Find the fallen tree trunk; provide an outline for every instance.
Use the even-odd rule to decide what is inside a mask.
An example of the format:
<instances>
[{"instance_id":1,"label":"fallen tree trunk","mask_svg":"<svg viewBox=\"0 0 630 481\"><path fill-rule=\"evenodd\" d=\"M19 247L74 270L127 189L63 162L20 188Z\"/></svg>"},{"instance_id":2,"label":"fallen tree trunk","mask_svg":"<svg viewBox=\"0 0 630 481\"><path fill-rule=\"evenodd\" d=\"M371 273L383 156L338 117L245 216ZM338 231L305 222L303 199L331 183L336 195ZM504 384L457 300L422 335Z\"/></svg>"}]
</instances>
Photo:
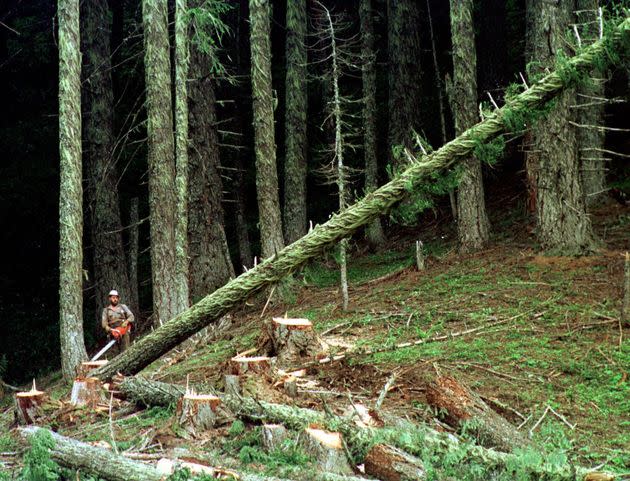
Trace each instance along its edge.
<instances>
[{"instance_id":1,"label":"fallen tree trunk","mask_svg":"<svg viewBox=\"0 0 630 481\"><path fill-rule=\"evenodd\" d=\"M426 472L422 461L414 456L412 456L401 450L393 447L381 444L376 444L368 453L365 460L365 470L366 474L374 476L383 481L420 481L426 479Z\"/></svg>"},{"instance_id":2,"label":"fallen tree trunk","mask_svg":"<svg viewBox=\"0 0 630 481\"><path fill-rule=\"evenodd\" d=\"M256 422L281 424L291 429L300 430L311 425L318 425L331 430L336 430L342 433L357 462L363 460L371 447L379 443L391 445L415 456L421 456L428 453L435 459L453 460L456 466L461 465L463 470L467 461L486 466L489 472L506 472L515 473L518 469L520 474L558 481L584 481L588 475L599 474L590 469L568 464L560 466L535 463L528 466L520 456L474 445L463 444L452 435L438 432L428 427L409 422L402 427L386 428L358 427L352 418L335 417L314 410L271 403L245 397L236 397L219 395L226 406L239 418ZM147 380L140 377L124 378L119 387L120 391L130 399L148 405L169 405L176 402L186 390L181 386Z\"/></svg>"},{"instance_id":3,"label":"fallen tree trunk","mask_svg":"<svg viewBox=\"0 0 630 481\"><path fill-rule=\"evenodd\" d=\"M155 466L137 461L118 455L107 449L96 447L58 434L44 428L31 426L20 429L20 434L24 440L29 440L40 431L43 431L52 438L52 447L49 447L51 458L62 466L95 474L109 481L164 481L166 474ZM331 473L313 473L310 478L319 481L369 481L362 478L341 476ZM263 476L239 472L236 479L243 481L287 481L280 478ZM217 468L217 474L224 471Z\"/></svg>"},{"instance_id":4,"label":"fallen tree trunk","mask_svg":"<svg viewBox=\"0 0 630 481\"><path fill-rule=\"evenodd\" d=\"M431 175L454 166L459 160L468 157L476 147L507 130L522 127L513 125L515 114L536 109L563 90L575 75L569 70L589 71L596 61L605 60L606 49L619 48L621 42L630 30L630 19L627 18L613 29L610 39L606 36L592 45L583 49L580 54L566 61L564 66L565 72L552 72L520 94L515 96L503 107L497 110L488 117L436 151L411 163L406 170L394 177L391 181L331 218L327 223L317 226L309 233L252 269L242 274L141 339L106 365L96 370L93 374L102 379L111 378L117 371L126 374L135 374L192 335L220 318L253 294L277 282L323 251L335 245L342 239L351 235L362 226L388 211Z\"/></svg>"},{"instance_id":5,"label":"fallen tree trunk","mask_svg":"<svg viewBox=\"0 0 630 481\"><path fill-rule=\"evenodd\" d=\"M529 440L505 419L493 410L475 393L451 377L443 376L436 379L427 385L426 393L427 403L438 411L448 424L457 429L467 429L476 437L478 444L486 447L495 448L501 451L510 452L518 448L522 449L531 447Z\"/></svg>"}]
</instances>

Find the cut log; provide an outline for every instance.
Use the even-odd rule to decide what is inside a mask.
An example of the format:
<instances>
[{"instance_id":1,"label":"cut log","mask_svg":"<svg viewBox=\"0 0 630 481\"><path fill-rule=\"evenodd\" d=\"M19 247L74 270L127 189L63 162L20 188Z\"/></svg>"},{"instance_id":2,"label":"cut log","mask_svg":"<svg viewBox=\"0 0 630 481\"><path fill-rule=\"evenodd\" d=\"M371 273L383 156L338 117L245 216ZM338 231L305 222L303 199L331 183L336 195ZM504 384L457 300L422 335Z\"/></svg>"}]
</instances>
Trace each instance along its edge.
<instances>
[{"instance_id":1,"label":"cut log","mask_svg":"<svg viewBox=\"0 0 630 481\"><path fill-rule=\"evenodd\" d=\"M230 365L232 374L241 376L242 375L252 374L263 375L269 375L271 367L271 362L270 358L266 356L248 357L236 356L230 360Z\"/></svg>"},{"instance_id":2,"label":"cut log","mask_svg":"<svg viewBox=\"0 0 630 481\"><path fill-rule=\"evenodd\" d=\"M35 424L42 415L42 406L45 400L45 392L37 390L34 382L31 390L23 392L17 392L15 396L15 412L17 421L19 425L24 425Z\"/></svg>"},{"instance_id":3,"label":"cut log","mask_svg":"<svg viewBox=\"0 0 630 481\"><path fill-rule=\"evenodd\" d=\"M394 447L382 444L376 444L368 453L364 461L366 474L373 476L383 481L417 481L426 479L426 472L423 464L420 459Z\"/></svg>"},{"instance_id":4,"label":"cut log","mask_svg":"<svg viewBox=\"0 0 630 481\"><path fill-rule=\"evenodd\" d=\"M238 396L241 394L240 379L237 375L226 374L224 377L224 390L225 394L233 396Z\"/></svg>"},{"instance_id":5,"label":"cut log","mask_svg":"<svg viewBox=\"0 0 630 481\"><path fill-rule=\"evenodd\" d=\"M353 419L346 419L328 415L313 410L265 402L245 397L221 396L223 403L241 419L256 422L279 423L291 429L303 429L312 423L331 429L337 429L344 435L349 447L357 461L363 460L372 445L385 441L413 455L419 456L427 450L437 456L460 456L463 462L470 462L487 466L494 471L511 470L513 466L522 464L522 460L519 456L478 446L463 446L454 435L438 432L424 425L415 424L407 421L396 428L362 428L356 425ZM148 406L155 405L167 406L177 401L185 391L184 387L170 384L147 380L141 377L127 377L122 380L119 386L121 392L131 399ZM533 478L553 479L557 481L583 481L586 475L596 473L591 469L569 464L560 465L536 464L528 468ZM423 440L417 445L403 441L411 439Z\"/></svg>"},{"instance_id":6,"label":"cut log","mask_svg":"<svg viewBox=\"0 0 630 481\"><path fill-rule=\"evenodd\" d=\"M77 378L84 378L88 377L88 373L93 370L101 367L106 365L109 362L106 360L98 360L96 361L86 361L81 363L77 368Z\"/></svg>"},{"instance_id":7,"label":"cut log","mask_svg":"<svg viewBox=\"0 0 630 481\"><path fill-rule=\"evenodd\" d=\"M531 447L531 443L505 419L493 410L475 393L465 386L449 376L443 376L428 384L426 391L427 403L440 413L446 423L459 430L465 429L475 435L479 444L486 447L493 448L506 452L510 452L517 448L524 448Z\"/></svg>"},{"instance_id":8,"label":"cut log","mask_svg":"<svg viewBox=\"0 0 630 481\"><path fill-rule=\"evenodd\" d=\"M99 403L106 402L106 399L103 387L101 382L98 378L92 377L85 378L76 378L73 384L70 400L70 404L77 406L87 406L94 409Z\"/></svg>"},{"instance_id":9,"label":"cut log","mask_svg":"<svg viewBox=\"0 0 630 481\"><path fill-rule=\"evenodd\" d=\"M210 466L190 462L182 461L166 458L161 458L157 463L156 470L165 477L173 475L176 471L186 469L194 476L206 475L206 477L221 479L232 479L236 480L241 479L238 473L231 470L227 470Z\"/></svg>"},{"instance_id":10,"label":"cut log","mask_svg":"<svg viewBox=\"0 0 630 481\"><path fill-rule=\"evenodd\" d=\"M267 336L269 340L267 344L270 355L277 356L277 362L279 367L293 366L301 363L306 360L320 357L326 352L326 346L314 330L311 322L306 319L295 319L273 318L271 323L267 324Z\"/></svg>"},{"instance_id":11,"label":"cut log","mask_svg":"<svg viewBox=\"0 0 630 481\"><path fill-rule=\"evenodd\" d=\"M191 393L187 393L179 400L177 405L176 416L179 425L189 433L194 436L204 431L227 423L230 417L225 410L221 408L221 399L213 395L206 395Z\"/></svg>"},{"instance_id":12,"label":"cut log","mask_svg":"<svg viewBox=\"0 0 630 481\"><path fill-rule=\"evenodd\" d=\"M262 427L262 439L263 447L268 451L272 451L281 448L284 442L288 439L289 435L288 431L283 425L275 424L264 424Z\"/></svg>"},{"instance_id":13,"label":"cut log","mask_svg":"<svg viewBox=\"0 0 630 481\"><path fill-rule=\"evenodd\" d=\"M341 434L338 432L332 432L314 428L306 428L300 438L300 442L306 453L314 459L319 469L326 472L330 472L338 474L352 474L353 470L350 466L343 447Z\"/></svg>"}]
</instances>

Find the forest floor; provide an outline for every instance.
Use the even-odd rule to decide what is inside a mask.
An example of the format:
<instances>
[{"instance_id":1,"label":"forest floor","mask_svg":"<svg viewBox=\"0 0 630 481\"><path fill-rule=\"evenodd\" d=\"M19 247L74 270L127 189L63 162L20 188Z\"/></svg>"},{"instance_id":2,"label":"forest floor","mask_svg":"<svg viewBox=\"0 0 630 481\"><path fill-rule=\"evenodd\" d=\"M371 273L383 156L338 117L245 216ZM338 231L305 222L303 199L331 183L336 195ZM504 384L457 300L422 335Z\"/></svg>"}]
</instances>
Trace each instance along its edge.
<instances>
[{"instance_id":1,"label":"forest floor","mask_svg":"<svg viewBox=\"0 0 630 481\"><path fill-rule=\"evenodd\" d=\"M450 374L474 389L523 432L533 437L544 452L561 452L582 464L626 472L630 470L630 329L621 330L618 321L622 295L623 254L630 246L630 208L616 204L600 209L593 218L603 246L594 256L577 258L538 256L531 227L516 215L492 220L496 236L488 249L473 255L458 254L453 230L437 223L422 233L427 253L426 270L418 271L415 266L415 240L408 231L391 240L387 252L353 254L349 262L350 307L342 312L334 259L309 265L293 283L294 298L283 303L273 298L261 319L267 295L257 296L231 315L232 326L227 337L210 343L197 342L156 362L142 373L156 380L220 388L229 358L257 346L261 323L275 316L303 317L312 320L317 330L334 349L391 347L399 343L480 328L469 335L369 355L361 354L310 370L295 401L279 391L268 400L321 409L343 410L351 399L371 406L392 374L398 374L382 408L437 426L434 413L427 406L424 394L426 384L438 374ZM109 419L107 413L74 412L51 423L60 433L87 441L114 441L120 451L159 453L185 448L205 451L206 457L226 466L245 466L258 471L295 477L295 469L309 465L309 459L297 448L278 456L260 452L260 430L235 423L194 442L181 435L171 421L173 408L152 408ZM13 420L7 400L0 424L0 453L17 451L16 439L6 430ZM67 399L69 389L51 381L48 387L54 399ZM538 424L548 405L565 418L548 415Z\"/></svg>"}]
</instances>

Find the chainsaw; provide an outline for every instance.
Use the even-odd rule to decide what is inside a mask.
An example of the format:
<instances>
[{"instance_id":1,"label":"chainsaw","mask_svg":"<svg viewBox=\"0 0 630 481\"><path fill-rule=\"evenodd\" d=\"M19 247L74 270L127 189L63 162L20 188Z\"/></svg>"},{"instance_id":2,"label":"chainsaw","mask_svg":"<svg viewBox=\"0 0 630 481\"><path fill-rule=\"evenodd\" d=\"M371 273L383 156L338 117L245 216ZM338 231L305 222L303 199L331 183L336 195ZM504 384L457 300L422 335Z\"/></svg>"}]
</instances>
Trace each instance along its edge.
<instances>
[{"instance_id":1,"label":"chainsaw","mask_svg":"<svg viewBox=\"0 0 630 481\"><path fill-rule=\"evenodd\" d=\"M95 361L97 360L112 347L115 343L119 342L126 333L130 332L131 328L131 323L124 322L121 326L111 329L110 333L113 339L106 344L90 361Z\"/></svg>"}]
</instances>

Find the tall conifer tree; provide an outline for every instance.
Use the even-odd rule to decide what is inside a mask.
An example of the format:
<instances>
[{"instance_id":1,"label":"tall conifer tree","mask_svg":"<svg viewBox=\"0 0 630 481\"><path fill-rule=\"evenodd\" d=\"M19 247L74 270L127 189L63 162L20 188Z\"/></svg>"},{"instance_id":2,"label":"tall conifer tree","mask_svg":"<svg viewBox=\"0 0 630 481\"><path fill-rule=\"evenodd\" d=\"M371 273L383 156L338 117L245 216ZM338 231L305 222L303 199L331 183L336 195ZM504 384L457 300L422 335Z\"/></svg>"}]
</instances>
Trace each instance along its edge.
<instances>
[{"instance_id":1,"label":"tall conifer tree","mask_svg":"<svg viewBox=\"0 0 630 481\"><path fill-rule=\"evenodd\" d=\"M60 200L59 209L60 231L59 280L60 324L60 340L63 378L67 380L74 378L78 365L87 358L84 342L83 329L83 241L83 214L81 124L81 69L79 0L58 0L59 76L59 133L60 155Z\"/></svg>"}]
</instances>

